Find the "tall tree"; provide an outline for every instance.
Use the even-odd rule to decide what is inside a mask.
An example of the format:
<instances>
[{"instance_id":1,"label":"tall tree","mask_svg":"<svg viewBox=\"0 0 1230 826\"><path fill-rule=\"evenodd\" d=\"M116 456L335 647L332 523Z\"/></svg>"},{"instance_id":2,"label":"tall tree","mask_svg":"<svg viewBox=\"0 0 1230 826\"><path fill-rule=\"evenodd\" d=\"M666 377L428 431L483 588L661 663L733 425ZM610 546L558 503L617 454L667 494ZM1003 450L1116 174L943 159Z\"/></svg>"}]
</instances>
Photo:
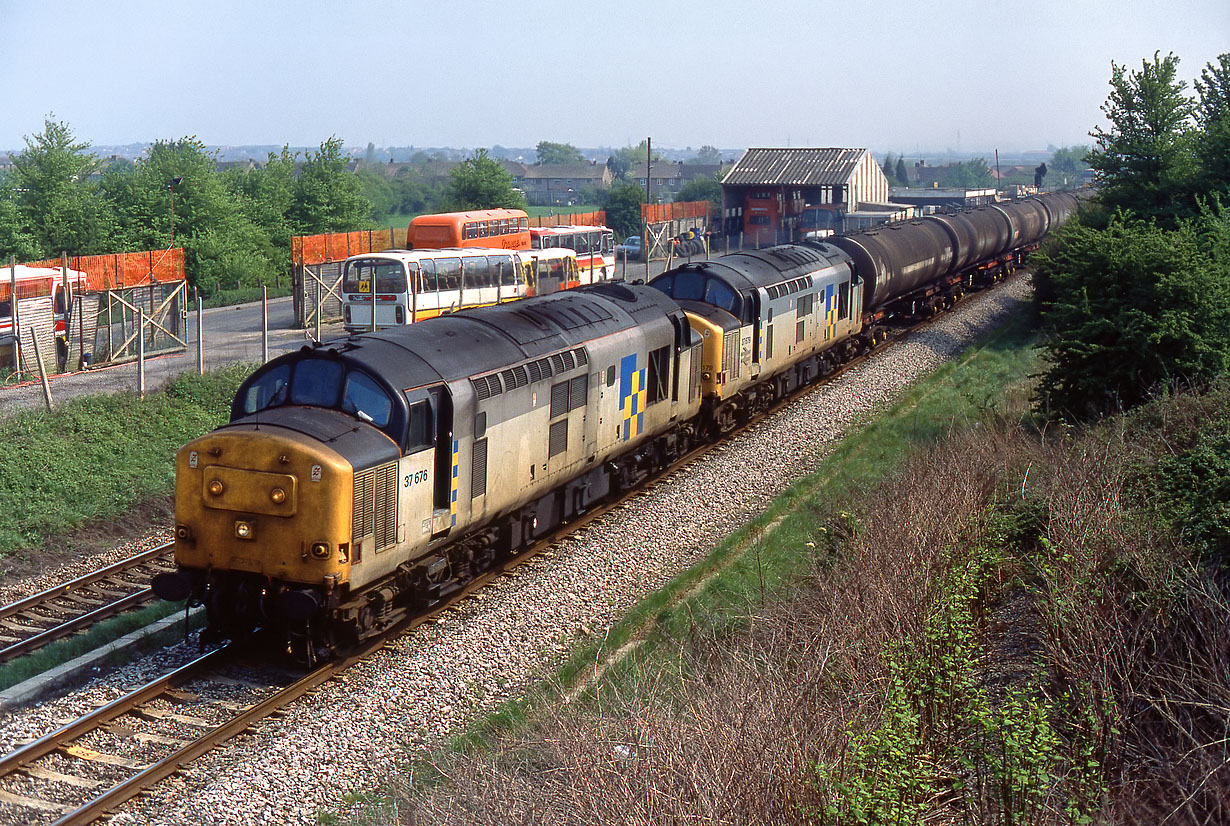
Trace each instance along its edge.
<instances>
[{"instance_id":1,"label":"tall tree","mask_svg":"<svg viewBox=\"0 0 1230 826\"><path fill-rule=\"evenodd\" d=\"M1048 163L1049 170L1052 175L1053 186L1072 188L1080 186L1082 182L1081 177L1083 171L1087 169L1086 158L1089 152L1089 148L1086 144L1067 147L1062 147L1055 149Z\"/></svg>"},{"instance_id":2,"label":"tall tree","mask_svg":"<svg viewBox=\"0 0 1230 826\"><path fill-rule=\"evenodd\" d=\"M1230 54L1221 54L1216 63L1208 63L1194 84L1198 95L1195 111L1195 119L1200 131L1196 140L1196 155L1199 166L1200 192L1230 192Z\"/></svg>"},{"instance_id":3,"label":"tall tree","mask_svg":"<svg viewBox=\"0 0 1230 826\"><path fill-rule=\"evenodd\" d=\"M584 163L586 160L583 154L573 145L566 143L557 143L546 141L540 141L536 147L537 163L541 165L548 164L554 165Z\"/></svg>"},{"instance_id":4,"label":"tall tree","mask_svg":"<svg viewBox=\"0 0 1230 826\"><path fill-rule=\"evenodd\" d=\"M278 154L268 153L264 166L249 170L235 169L224 179L230 189L239 197L245 212L255 224L263 229L274 246L281 250L289 250L290 238L295 233L289 216L293 204L295 188L295 165L297 154L292 152L285 145Z\"/></svg>"},{"instance_id":5,"label":"tall tree","mask_svg":"<svg viewBox=\"0 0 1230 826\"><path fill-rule=\"evenodd\" d=\"M1186 196L1194 166L1189 133L1193 111L1192 103L1185 94L1186 83L1177 78L1179 59L1171 53L1162 58L1159 51L1152 60L1144 59L1140 70L1128 72L1126 67L1112 62L1111 93L1102 107L1110 123L1110 129L1096 127L1092 133L1096 144L1087 158L1102 185L1100 201L1110 209L1123 208L1145 218L1156 218L1171 227L1181 214L1190 214L1191 201Z\"/></svg>"},{"instance_id":6,"label":"tall tree","mask_svg":"<svg viewBox=\"0 0 1230 826\"><path fill-rule=\"evenodd\" d=\"M978 188L989 187L993 185L994 179L985 158L977 158L967 161L962 161L952 165L950 175L951 186L969 188Z\"/></svg>"},{"instance_id":7,"label":"tall tree","mask_svg":"<svg viewBox=\"0 0 1230 826\"><path fill-rule=\"evenodd\" d=\"M463 161L452 170L444 197L446 208L454 211L474 209L507 208L526 208L525 198L514 188L511 175L499 162L489 157L485 149L478 149L472 157Z\"/></svg>"},{"instance_id":8,"label":"tall tree","mask_svg":"<svg viewBox=\"0 0 1230 826\"><path fill-rule=\"evenodd\" d=\"M691 163L712 165L721 163L721 155L720 150L711 145L702 145L698 150L696 155L693 159Z\"/></svg>"},{"instance_id":9,"label":"tall tree","mask_svg":"<svg viewBox=\"0 0 1230 826\"><path fill-rule=\"evenodd\" d=\"M41 258L40 249L35 239L26 226L13 195L13 188L9 174L0 171L0 267L7 265L12 257L22 262L34 260ZM4 277L1 270L0 277Z\"/></svg>"},{"instance_id":10,"label":"tall tree","mask_svg":"<svg viewBox=\"0 0 1230 826\"><path fill-rule=\"evenodd\" d=\"M75 255L105 252L115 224L115 216L110 204L101 197L97 185L90 177L99 171L99 159L88 151L90 143L76 141L71 130L65 123L46 120L42 133L25 139L26 149L13 159L17 189L17 207L24 223L40 248L41 254L52 255L63 250Z\"/></svg>"},{"instance_id":11,"label":"tall tree","mask_svg":"<svg viewBox=\"0 0 1230 826\"><path fill-rule=\"evenodd\" d=\"M903 156L899 156L897 160L895 170L897 182L899 186L906 187L910 187L910 180L908 171Z\"/></svg>"},{"instance_id":12,"label":"tall tree","mask_svg":"<svg viewBox=\"0 0 1230 826\"><path fill-rule=\"evenodd\" d=\"M689 180L681 186L674 199L679 202L708 201L713 209L720 209L722 202L722 190L721 185L717 178L712 176L698 176Z\"/></svg>"},{"instance_id":13,"label":"tall tree","mask_svg":"<svg viewBox=\"0 0 1230 826\"><path fill-rule=\"evenodd\" d=\"M881 168L886 178L887 178L891 181L893 179L895 166L893 158L893 154L890 152L885 155Z\"/></svg>"},{"instance_id":14,"label":"tall tree","mask_svg":"<svg viewBox=\"0 0 1230 826\"><path fill-rule=\"evenodd\" d=\"M634 182L617 182L609 188L603 205L608 225L621 236L637 235L642 231L641 216L641 206L644 202L644 187Z\"/></svg>"},{"instance_id":15,"label":"tall tree","mask_svg":"<svg viewBox=\"0 0 1230 826\"><path fill-rule=\"evenodd\" d=\"M366 227L372 206L361 193L362 185L358 178L347 169L347 160L342 154L342 139L332 137L320 144L319 151L314 153L309 152L296 182L290 215L296 231L303 234L352 231Z\"/></svg>"}]
</instances>

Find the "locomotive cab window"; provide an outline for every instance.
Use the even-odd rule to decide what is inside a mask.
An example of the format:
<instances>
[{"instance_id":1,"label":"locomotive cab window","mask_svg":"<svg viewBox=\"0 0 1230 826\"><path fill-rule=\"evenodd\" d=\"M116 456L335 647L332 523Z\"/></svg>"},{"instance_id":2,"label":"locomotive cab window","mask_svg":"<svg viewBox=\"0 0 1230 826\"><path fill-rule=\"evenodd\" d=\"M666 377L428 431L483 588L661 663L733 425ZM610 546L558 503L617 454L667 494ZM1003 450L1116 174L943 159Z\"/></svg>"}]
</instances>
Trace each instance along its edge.
<instances>
[{"instance_id":1,"label":"locomotive cab window","mask_svg":"<svg viewBox=\"0 0 1230 826\"><path fill-rule=\"evenodd\" d=\"M251 378L241 390L237 400L238 412L243 416L287 404L338 409L367 423L383 429L388 427L393 417L393 400L385 389L371 376L360 370L347 368L342 362L331 359L307 358L292 364L281 364Z\"/></svg>"}]
</instances>

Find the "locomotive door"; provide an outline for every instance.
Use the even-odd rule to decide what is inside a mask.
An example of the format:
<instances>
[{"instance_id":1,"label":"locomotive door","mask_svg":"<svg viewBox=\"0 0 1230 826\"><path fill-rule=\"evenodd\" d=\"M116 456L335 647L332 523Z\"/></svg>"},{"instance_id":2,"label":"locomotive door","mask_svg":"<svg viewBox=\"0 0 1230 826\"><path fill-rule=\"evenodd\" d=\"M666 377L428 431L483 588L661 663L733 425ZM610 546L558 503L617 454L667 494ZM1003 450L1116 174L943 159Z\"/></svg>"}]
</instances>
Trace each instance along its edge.
<instances>
[{"instance_id":1,"label":"locomotive door","mask_svg":"<svg viewBox=\"0 0 1230 826\"><path fill-rule=\"evenodd\" d=\"M428 391L434 415L435 431L434 437L435 457L434 466L432 536L446 533L456 522L457 513L456 504L458 477L458 444L453 435L453 410L451 397L446 388L442 385Z\"/></svg>"}]
</instances>

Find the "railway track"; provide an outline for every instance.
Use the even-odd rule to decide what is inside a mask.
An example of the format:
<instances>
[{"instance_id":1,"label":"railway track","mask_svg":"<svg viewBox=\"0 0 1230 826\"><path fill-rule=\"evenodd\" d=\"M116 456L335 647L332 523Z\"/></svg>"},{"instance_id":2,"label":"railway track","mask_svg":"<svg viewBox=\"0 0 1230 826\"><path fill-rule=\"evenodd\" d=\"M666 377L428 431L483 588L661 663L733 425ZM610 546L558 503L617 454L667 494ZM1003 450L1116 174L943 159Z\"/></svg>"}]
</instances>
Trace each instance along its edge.
<instances>
[{"instance_id":1,"label":"railway track","mask_svg":"<svg viewBox=\"0 0 1230 826\"><path fill-rule=\"evenodd\" d=\"M140 606L156 598L148 585L153 575L161 571L173 570L172 543L166 543L77 578L63 583L0 608L0 663L28 654L52 642L82 631L98 622Z\"/></svg>"},{"instance_id":2,"label":"railway track","mask_svg":"<svg viewBox=\"0 0 1230 826\"><path fill-rule=\"evenodd\" d=\"M625 502L635 491L592 511L541 540L534 547L497 565L436 605L408 619L339 660L324 663L304 674L248 662L235 643L218 648L23 746L0 759L0 822L62 826L92 823L226 741L306 695L404 633L431 619L539 554L564 537Z\"/></svg>"}]
</instances>

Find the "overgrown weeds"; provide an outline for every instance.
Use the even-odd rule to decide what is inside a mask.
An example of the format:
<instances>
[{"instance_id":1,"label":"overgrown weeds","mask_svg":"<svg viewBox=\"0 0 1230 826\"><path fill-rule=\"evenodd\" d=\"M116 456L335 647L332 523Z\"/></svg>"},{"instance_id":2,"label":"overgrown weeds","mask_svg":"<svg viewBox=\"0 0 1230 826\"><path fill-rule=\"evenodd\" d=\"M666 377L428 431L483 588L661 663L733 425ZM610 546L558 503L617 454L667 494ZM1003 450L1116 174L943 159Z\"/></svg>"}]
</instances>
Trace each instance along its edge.
<instances>
[{"instance_id":1,"label":"overgrown weeds","mask_svg":"<svg viewBox=\"0 0 1230 826\"><path fill-rule=\"evenodd\" d=\"M1170 399L1087 433L1031 433L1001 415L998 426L967 430L910 459L900 474L853 500L802 499L791 518L810 520L810 533L791 535L814 554L833 553L747 616L746 592L739 596L744 623L671 624L580 705L536 705L533 722L479 748L418 763L380 817L408 823L881 823L1074 824L1116 822L1218 823L1230 821L1230 633L1224 572L1208 554L1192 554L1189 516L1144 502L1140 486L1185 450L1176 437L1230 412L1230 393Z\"/></svg>"}]
</instances>

